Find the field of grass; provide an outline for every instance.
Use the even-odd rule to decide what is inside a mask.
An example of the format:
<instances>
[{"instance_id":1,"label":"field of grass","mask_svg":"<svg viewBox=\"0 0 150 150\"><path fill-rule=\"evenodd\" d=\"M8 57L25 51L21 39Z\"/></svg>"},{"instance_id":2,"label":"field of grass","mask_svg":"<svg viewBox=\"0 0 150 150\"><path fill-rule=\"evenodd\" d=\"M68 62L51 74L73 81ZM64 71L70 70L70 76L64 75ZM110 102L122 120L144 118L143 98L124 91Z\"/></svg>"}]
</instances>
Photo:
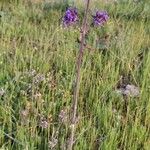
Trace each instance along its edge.
<instances>
[{"instance_id":1,"label":"field of grass","mask_svg":"<svg viewBox=\"0 0 150 150\"><path fill-rule=\"evenodd\" d=\"M0 150L49 150L47 149L65 150L68 141L69 133L69 112L71 105L73 94L73 85L75 78L75 69L76 59L79 49L79 44L77 40L79 36L79 32L78 27L74 28L65 29L60 25L62 16L65 10L66 4L52 1L43 2L39 0L36 3L23 0L6 1L2 0L0 2ZM80 89L78 108L78 117L76 127L75 141L74 150L150 150L150 10L150 0L127 0L109 1L95 0L90 4L90 13L94 13L98 9L108 11L110 18L105 26L97 29L91 28L86 41L93 49L85 49L82 63ZM125 96L115 91L119 88L127 85L133 85L139 88L139 92L138 96ZM76 0L74 4L79 10L79 14L83 19L84 1ZM89 23L92 18L89 16Z\"/></svg>"}]
</instances>

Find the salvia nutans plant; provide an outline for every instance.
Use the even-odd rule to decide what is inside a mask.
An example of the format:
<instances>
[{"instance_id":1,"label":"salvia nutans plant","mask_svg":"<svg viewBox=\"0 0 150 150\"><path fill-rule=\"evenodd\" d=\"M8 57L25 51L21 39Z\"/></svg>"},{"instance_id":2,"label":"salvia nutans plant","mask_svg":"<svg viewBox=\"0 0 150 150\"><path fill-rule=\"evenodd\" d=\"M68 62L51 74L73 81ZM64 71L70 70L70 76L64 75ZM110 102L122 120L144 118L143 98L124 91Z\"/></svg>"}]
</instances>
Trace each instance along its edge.
<instances>
[{"instance_id":1,"label":"salvia nutans plant","mask_svg":"<svg viewBox=\"0 0 150 150\"><path fill-rule=\"evenodd\" d=\"M96 11L95 15L91 15L92 17L92 22L90 26L88 26L87 19L89 14L89 10L90 0L87 0L83 19L82 24L80 30L80 37L78 41L79 43L79 51L76 63L76 70L75 81L73 97L72 101L72 105L70 123L70 131L69 140L67 145L67 150L72 150L75 142L74 135L75 137L75 131L77 119L77 109L79 93L80 83L80 78L81 66L82 62L83 54L85 48L89 47L85 42L88 31L90 27L96 27L96 28L104 26L104 24L108 21L109 17L108 13L106 11L102 11L100 10ZM79 21L79 17L77 8L73 7L68 7L62 19L62 24L64 28L68 28L77 25L78 21Z\"/></svg>"}]
</instances>

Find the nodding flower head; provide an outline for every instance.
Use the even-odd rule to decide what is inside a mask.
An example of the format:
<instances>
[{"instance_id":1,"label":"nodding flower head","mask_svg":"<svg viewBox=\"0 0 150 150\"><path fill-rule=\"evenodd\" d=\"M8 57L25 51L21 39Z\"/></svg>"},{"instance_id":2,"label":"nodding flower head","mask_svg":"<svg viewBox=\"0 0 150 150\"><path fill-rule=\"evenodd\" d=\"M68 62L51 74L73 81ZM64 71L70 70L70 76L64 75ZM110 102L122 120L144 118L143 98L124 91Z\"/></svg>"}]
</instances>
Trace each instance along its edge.
<instances>
[{"instance_id":1,"label":"nodding flower head","mask_svg":"<svg viewBox=\"0 0 150 150\"><path fill-rule=\"evenodd\" d=\"M71 7L67 9L64 16L62 22L63 20L63 24L66 28L67 27L71 25L74 25L78 20L78 13L76 8L73 8Z\"/></svg>"},{"instance_id":2,"label":"nodding flower head","mask_svg":"<svg viewBox=\"0 0 150 150\"><path fill-rule=\"evenodd\" d=\"M96 26L102 26L106 21L107 23L107 21L109 18L108 13L105 11L97 11L95 16L93 16L93 25Z\"/></svg>"}]
</instances>

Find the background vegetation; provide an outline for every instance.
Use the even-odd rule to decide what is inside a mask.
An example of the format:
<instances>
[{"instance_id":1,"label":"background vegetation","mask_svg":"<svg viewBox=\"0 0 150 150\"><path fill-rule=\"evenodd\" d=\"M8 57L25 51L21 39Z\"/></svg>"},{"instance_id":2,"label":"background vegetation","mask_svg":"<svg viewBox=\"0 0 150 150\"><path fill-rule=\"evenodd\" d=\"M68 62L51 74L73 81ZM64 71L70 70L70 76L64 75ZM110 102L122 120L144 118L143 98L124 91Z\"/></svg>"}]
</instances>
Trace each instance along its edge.
<instances>
[{"instance_id":1,"label":"background vegetation","mask_svg":"<svg viewBox=\"0 0 150 150\"><path fill-rule=\"evenodd\" d=\"M67 143L69 123L69 110L71 105L73 85L75 72L75 64L79 46L77 42L79 34L78 28L64 29L61 26L61 18L67 5L66 3L57 1L24 1L15 0L13 1L0 1L0 150L31 150L64 149ZM107 150L150 150L150 53L149 49L150 39L150 4L149 0L121 0L111 1L94 0L90 6L91 12L89 13L94 13L98 9L107 10L110 16L109 22L103 27L97 29L91 28L89 35L86 40L93 50L85 49L82 67L82 76L78 109L78 120L76 136L75 150L94 150L98 149ZM138 96L125 96L117 92L118 88L128 85L126 84L138 86L140 92ZM84 10L84 1L76 0L73 5L79 8L79 13L81 18ZM88 18L90 23L91 17Z\"/></svg>"}]
</instances>

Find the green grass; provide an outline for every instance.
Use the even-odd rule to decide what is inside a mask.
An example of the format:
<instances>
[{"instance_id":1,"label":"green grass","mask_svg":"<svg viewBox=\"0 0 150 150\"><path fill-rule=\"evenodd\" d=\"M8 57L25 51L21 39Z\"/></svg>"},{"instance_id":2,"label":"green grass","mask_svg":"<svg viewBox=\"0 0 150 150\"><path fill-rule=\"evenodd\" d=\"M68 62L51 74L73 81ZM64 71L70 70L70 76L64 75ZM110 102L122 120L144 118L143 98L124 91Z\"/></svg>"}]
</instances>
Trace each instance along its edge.
<instances>
[{"instance_id":1,"label":"green grass","mask_svg":"<svg viewBox=\"0 0 150 150\"><path fill-rule=\"evenodd\" d=\"M0 89L4 89L5 93L0 99L0 150L47 150L50 145L50 141L54 144L54 140L58 140L54 149L63 149L67 142L69 125L68 121L62 123L60 120L60 115L61 110L66 110L66 119L68 116L73 94L73 85L75 77L75 67L76 57L78 53L79 44L76 42L80 32L76 29L63 29L60 25L60 19L66 6L61 4L53 5L50 3L29 3L22 1L4 2L0 1L0 7ZM91 51L85 49L82 67L80 90L79 97L78 114L79 118L75 137L76 141L74 150L94 150L98 149L107 150L150 150L150 50L150 24L149 1L145 0L135 3L131 0L122 2L121 1L117 4L111 3L102 3L98 1L91 4L91 11L97 8L104 9L108 11L110 15L109 21L104 28L96 29L91 29L87 41L95 50ZM127 84L134 84L140 88L140 94L138 98L129 97L126 99L122 96L116 94L115 89L120 81L121 77L125 78L123 82ZM84 4L78 1L74 4L80 9L80 15L82 15ZM97 45L95 40L105 36L109 34L108 38ZM49 123L46 128L42 128L41 121Z\"/></svg>"}]
</instances>

